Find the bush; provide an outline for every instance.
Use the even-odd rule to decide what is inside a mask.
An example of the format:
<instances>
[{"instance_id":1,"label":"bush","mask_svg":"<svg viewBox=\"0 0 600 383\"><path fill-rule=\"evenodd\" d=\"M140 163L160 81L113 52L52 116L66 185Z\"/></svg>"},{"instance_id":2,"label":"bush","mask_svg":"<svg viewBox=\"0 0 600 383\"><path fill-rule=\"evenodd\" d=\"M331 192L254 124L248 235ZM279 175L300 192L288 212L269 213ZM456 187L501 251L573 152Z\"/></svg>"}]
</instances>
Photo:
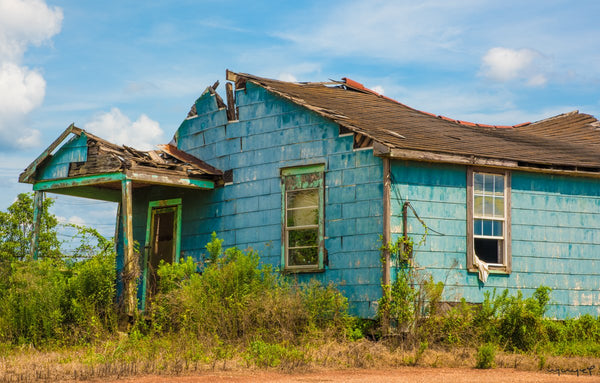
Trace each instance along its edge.
<instances>
[{"instance_id":1,"label":"bush","mask_svg":"<svg viewBox=\"0 0 600 383\"><path fill-rule=\"evenodd\" d=\"M106 254L100 254L86 261L70 263L61 260L45 259L37 261L14 261L9 265L3 263L3 273L7 278L6 288L3 292L0 301L0 339L15 344L31 343L35 345L46 343L79 343L88 341L114 329L116 322L116 315L114 306L115 292L115 262L113 252Z\"/></svg>"},{"instance_id":2,"label":"bush","mask_svg":"<svg viewBox=\"0 0 600 383\"><path fill-rule=\"evenodd\" d=\"M495 364L494 359L495 361L495 356L496 350L495 345L491 343L487 343L479 347L477 353L477 357L476 368L481 369L488 369L493 368Z\"/></svg>"},{"instance_id":3,"label":"bush","mask_svg":"<svg viewBox=\"0 0 600 383\"><path fill-rule=\"evenodd\" d=\"M154 330L162 332L188 331L200 335L216 336L227 341L237 340L246 341L259 338L267 342L290 341L297 340L297 336L314 330L321 331L333 329L332 333L343 334L348 320L347 301L333 285L323 286L316 282L303 286L294 286L269 265L261 264L257 253L253 251L243 252L236 248L231 248L221 252L221 240L214 237L207 247L213 254L201 273L190 273L194 261L188 260L178 265L161 265L158 272L161 277L163 287L151 304Z\"/></svg>"}]
</instances>

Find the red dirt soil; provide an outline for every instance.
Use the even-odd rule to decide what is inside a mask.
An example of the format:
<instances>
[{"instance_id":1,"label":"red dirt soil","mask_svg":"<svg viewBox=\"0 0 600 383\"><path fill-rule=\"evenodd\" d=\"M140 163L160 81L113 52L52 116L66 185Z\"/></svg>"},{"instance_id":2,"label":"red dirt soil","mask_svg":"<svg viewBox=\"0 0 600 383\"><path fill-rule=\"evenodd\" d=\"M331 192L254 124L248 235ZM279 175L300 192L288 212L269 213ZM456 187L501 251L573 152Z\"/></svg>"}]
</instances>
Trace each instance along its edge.
<instances>
[{"instance_id":1,"label":"red dirt soil","mask_svg":"<svg viewBox=\"0 0 600 383\"><path fill-rule=\"evenodd\" d=\"M319 382L350 382L354 383L405 382L421 382L425 383L446 382L461 382L465 383L494 382L500 383L529 382L600 382L600 376L596 375L591 376L587 375L565 374L552 374L545 372L520 371L512 369L499 369L483 370L460 368L436 368L403 367L394 369L376 369L328 370L289 374L277 372L259 371L207 372L192 376L145 376L111 381L117 383L129 382L134 383L148 383L167 382L180 383L213 382L233 383L250 382L260 383Z\"/></svg>"}]
</instances>

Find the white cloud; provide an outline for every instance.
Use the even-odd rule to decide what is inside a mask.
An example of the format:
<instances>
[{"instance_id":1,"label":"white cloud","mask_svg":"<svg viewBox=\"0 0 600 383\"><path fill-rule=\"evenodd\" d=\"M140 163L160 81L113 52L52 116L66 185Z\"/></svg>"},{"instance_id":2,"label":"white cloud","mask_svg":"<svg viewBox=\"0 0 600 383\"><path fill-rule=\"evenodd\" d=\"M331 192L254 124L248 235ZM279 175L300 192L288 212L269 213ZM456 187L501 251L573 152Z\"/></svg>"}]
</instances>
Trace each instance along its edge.
<instances>
[{"instance_id":1,"label":"white cloud","mask_svg":"<svg viewBox=\"0 0 600 383\"><path fill-rule=\"evenodd\" d=\"M542 55L534 50L528 49L523 49L517 50L501 47L490 48L482 59L482 63L481 72L484 76L496 81L505 82L515 80L524 80L528 86L543 86L547 81L546 76L539 72L539 63L542 59Z\"/></svg>"},{"instance_id":2,"label":"white cloud","mask_svg":"<svg viewBox=\"0 0 600 383\"><path fill-rule=\"evenodd\" d=\"M38 0L0 0L0 60L7 61L18 62L27 48L29 44L40 45L47 41L53 36L60 32L63 16L62 10L57 7L49 8L44 1Z\"/></svg>"},{"instance_id":3,"label":"white cloud","mask_svg":"<svg viewBox=\"0 0 600 383\"><path fill-rule=\"evenodd\" d=\"M63 17L62 10L56 7L50 9L42 0L0 0L0 148L25 148L39 145L41 135L38 130L27 128L26 120L29 113L42 104L45 94L46 81L38 70L28 68L21 64L24 53L29 45L39 45L48 41L60 31Z\"/></svg>"},{"instance_id":4,"label":"white cloud","mask_svg":"<svg viewBox=\"0 0 600 383\"><path fill-rule=\"evenodd\" d=\"M279 37L295 43L299 46L299 51L312 51L325 52L330 57L360 55L364 57L392 60L397 62L438 60L441 51L454 51L460 43L466 25L462 21L467 10L478 5L473 0L463 0L460 5L442 0L404 1L394 1L378 0L376 1L352 1L331 3L331 9L318 8L317 12L303 17L308 23L295 22L289 31L275 34ZM332 14L339 17L332 18Z\"/></svg>"},{"instance_id":5,"label":"white cloud","mask_svg":"<svg viewBox=\"0 0 600 383\"><path fill-rule=\"evenodd\" d=\"M382 96L385 92L384 88L381 85L377 85L373 87L372 86L371 90L376 91L374 92L381 94Z\"/></svg>"},{"instance_id":6,"label":"white cloud","mask_svg":"<svg viewBox=\"0 0 600 383\"><path fill-rule=\"evenodd\" d=\"M8 148L10 147L25 148L33 147L40 144L40 131L26 127L25 118L31 111L40 106L44 98L46 85L45 81L39 72L11 63L0 64L0 146Z\"/></svg>"},{"instance_id":7,"label":"white cloud","mask_svg":"<svg viewBox=\"0 0 600 383\"><path fill-rule=\"evenodd\" d=\"M35 108L41 105L45 94L45 88L46 84L41 74L37 71L33 70L10 63L5 63L0 65L0 116L15 115L23 115L29 113Z\"/></svg>"},{"instance_id":8,"label":"white cloud","mask_svg":"<svg viewBox=\"0 0 600 383\"><path fill-rule=\"evenodd\" d=\"M127 145L142 150L152 150L156 144L162 143L163 139L163 132L158 122L154 121L143 113L136 121L132 121L117 108L112 108L109 112L96 115L92 120L84 125L84 129L89 131L111 142L121 145Z\"/></svg>"},{"instance_id":9,"label":"white cloud","mask_svg":"<svg viewBox=\"0 0 600 383\"><path fill-rule=\"evenodd\" d=\"M280 73L277 77L278 80L290 82L298 82L297 78L293 75L289 73Z\"/></svg>"},{"instance_id":10,"label":"white cloud","mask_svg":"<svg viewBox=\"0 0 600 383\"><path fill-rule=\"evenodd\" d=\"M56 217L58 222L62 224L70 224L79 225L81 226L86 225L86 221L82 218L76 215L74 215L67 218L66 218L62 216L58 216Z\"/></svg>"}]
</instances>

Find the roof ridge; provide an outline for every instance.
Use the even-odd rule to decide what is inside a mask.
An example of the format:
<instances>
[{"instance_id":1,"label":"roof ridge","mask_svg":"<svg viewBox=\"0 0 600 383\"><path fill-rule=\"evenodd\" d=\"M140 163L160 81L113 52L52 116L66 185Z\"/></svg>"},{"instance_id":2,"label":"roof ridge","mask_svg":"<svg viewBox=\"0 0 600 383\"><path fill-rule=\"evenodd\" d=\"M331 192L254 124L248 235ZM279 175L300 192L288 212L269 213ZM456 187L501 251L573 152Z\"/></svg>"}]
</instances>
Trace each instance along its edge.
<instances>
[{"instance_id":1,"label":"roof ridge","mask_svg":"<svg viewBox=\"0 0 600 383\"><path fill-rule=\"evenodd\" d=\"M574 111L564 113L546 118L544 119L533 122L532 125L546 122L575 115L582 114L577 110L572 110Z\"/></svg>"},{"instance_id":2,"label":"roof ridge","mask_svg":"<svg viewBox=\"0 0 600 383\"><path fill-rule=\"evenodd\" d=\"M342 79L345 85L355 90L373 94L377 96L399 104L412 110L434 117L442 119L447 121L456 123L460 125L472 127L499 128L504 129L522 127L531 124L531 122L526 122L514 125L493 125L470 122L468 121L455 119L441 115L435 115L435 114L417 109L402 103L396 100L386 96L364 86L363 84L351 79L347 77L343 77Z\"/></svg>"}]
</instances>

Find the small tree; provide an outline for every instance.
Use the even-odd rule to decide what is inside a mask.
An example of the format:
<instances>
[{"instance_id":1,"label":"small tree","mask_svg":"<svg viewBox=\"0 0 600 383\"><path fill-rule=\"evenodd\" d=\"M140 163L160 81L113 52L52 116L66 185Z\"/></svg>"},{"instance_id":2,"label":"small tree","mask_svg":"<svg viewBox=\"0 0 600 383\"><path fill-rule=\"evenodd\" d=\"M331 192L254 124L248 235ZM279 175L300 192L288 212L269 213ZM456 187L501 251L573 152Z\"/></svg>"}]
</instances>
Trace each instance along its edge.
<instances>
[{"instance_id":1,"label":"small tree","mask_svg":"<svg viewBox=\"0 0 600 383\"><path fill-rule=\"evenodd\" d=\"M21 193L13 204L9 206L6 212L0 211L0 260L22 260L28 256L31 252L31 243L33 235L33 193ZM38 252L41 257L60 257L60 243L57 237L57 233L55 229L58 223L56 217L48 212L55 200L47 198L43 201L41 215L38 248Z\"/></svg>"}]
</instances>

